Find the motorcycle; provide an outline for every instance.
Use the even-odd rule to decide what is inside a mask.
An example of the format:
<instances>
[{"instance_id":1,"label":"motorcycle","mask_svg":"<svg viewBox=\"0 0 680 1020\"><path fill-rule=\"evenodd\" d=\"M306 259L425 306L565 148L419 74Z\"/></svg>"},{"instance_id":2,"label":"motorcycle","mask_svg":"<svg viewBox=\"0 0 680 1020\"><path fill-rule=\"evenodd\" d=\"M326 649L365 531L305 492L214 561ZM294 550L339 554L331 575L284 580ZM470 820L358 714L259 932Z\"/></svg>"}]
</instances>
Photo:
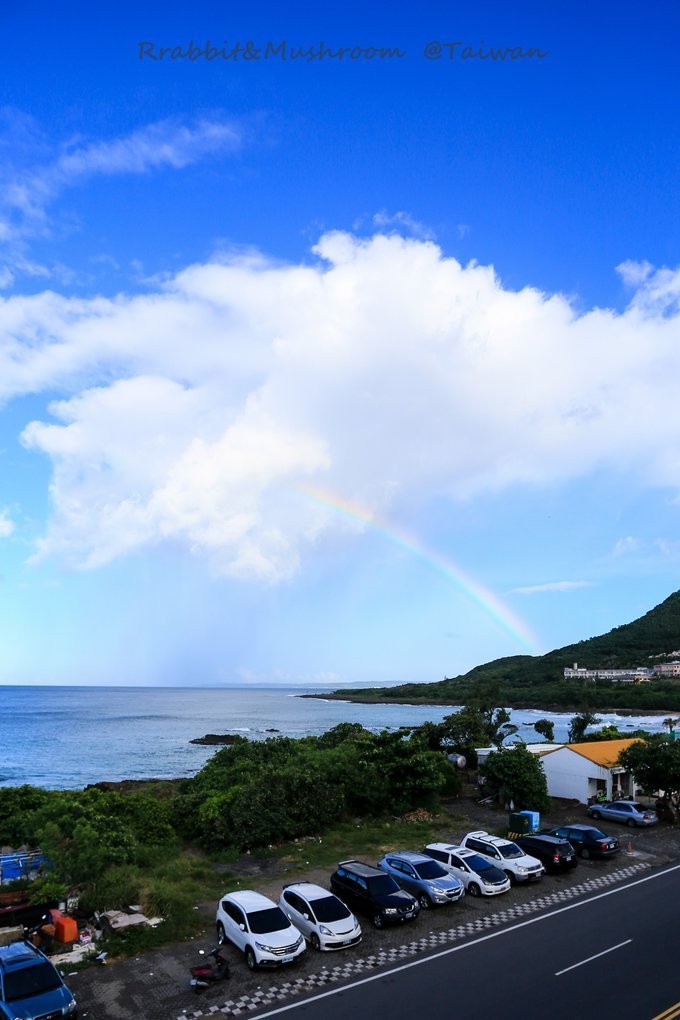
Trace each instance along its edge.
<instances>
[{"instance_id":1,"label":"motorcycle","mask_svg":"<svg viewBox=\"0 0 680 1020\"><path fill-rule=\"evenodd\" d=\"M23 931L23 937L24 941L28 942L45 953L49 953L54 941L55 929L48 914L43 914L38 923L31 927L24 924Z\"/></svg>"},{"instance_id":2,"label":"motorcycle","mask_svg":"<svg viewBox=\"0 0 680 1020\"><path fill-rule=\"evenodd\" d=\"M207 957L206 961L191 967L191 986L198 995L212 984L230 977L230 971L228 962L222 955L222 946L219 945L207 953L203 950L199 950L199 954Z\"/></svg>"}]
</instances>

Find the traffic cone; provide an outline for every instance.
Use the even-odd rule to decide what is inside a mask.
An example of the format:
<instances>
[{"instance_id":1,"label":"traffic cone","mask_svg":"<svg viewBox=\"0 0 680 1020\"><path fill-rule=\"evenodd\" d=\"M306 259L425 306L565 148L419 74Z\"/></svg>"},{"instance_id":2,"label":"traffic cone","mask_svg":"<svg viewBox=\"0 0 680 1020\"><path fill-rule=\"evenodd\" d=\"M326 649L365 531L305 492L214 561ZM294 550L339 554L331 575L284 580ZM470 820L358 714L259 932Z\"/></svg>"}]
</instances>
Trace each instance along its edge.
<instances>
[{"instance_id":1,"label":"traffic cone","mask_svg":"<svg viewBox=\"0 0 680 1020\"><path fill-rule=\"evenodd\" d=\"M632 841L633 840L629 839L625 853L628 856L634 856L634 852L633 848Z\"/></svg>"}]
</instances>

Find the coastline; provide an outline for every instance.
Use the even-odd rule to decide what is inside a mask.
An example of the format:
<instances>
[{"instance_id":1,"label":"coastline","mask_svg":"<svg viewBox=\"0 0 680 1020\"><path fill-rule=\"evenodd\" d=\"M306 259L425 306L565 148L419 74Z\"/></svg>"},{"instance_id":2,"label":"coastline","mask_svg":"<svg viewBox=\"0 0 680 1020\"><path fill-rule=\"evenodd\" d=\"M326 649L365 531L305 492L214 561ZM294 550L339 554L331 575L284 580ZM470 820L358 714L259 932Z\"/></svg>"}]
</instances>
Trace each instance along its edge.
<instances>
[{"instance_id":1,"label":"coastline","mask_svg":"<svg viewBox=\"0 0 680 1020\"><path fill-rule=\"evenodd\" d=\"M414 699L363 697L358 695L322 694L306 693L297 696L301 698L317 699L352 704L364 704L368 705L385 704L418 707L462 708L461 700L432 699L428 698ZM506 701L502 707L509 709L553 712L563 714L576 713L582 710L582 706L572 705L563 705L525 701ZM653 709L623 708L619 706L602 706L590 709L595 713L608 713L623 716L645 716L678 715L678 710L665 708Z\"/></svg>"}]
</instances>

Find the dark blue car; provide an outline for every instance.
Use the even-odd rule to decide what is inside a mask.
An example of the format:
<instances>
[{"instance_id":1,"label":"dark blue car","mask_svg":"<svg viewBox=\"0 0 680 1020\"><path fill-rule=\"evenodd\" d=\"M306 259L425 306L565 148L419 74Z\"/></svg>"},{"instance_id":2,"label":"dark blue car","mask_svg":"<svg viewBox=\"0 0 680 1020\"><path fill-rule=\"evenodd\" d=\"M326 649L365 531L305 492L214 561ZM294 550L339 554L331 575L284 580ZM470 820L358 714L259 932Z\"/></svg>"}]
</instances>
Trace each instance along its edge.
<instances>
[{"instance_id":1,"label":"dark blue car","mask_svg":"<svg viewBox=\"0 0 680 1020\"><path fill-rule=\"evenodd\" d=\"M22 941L0 947L0 1006L3 1016L19 1020L59 1020L64 1017L73 1020L78 1016L75 999L64 983L58 971L42 952L29 943Z\"/></svg>"}]
</instances>

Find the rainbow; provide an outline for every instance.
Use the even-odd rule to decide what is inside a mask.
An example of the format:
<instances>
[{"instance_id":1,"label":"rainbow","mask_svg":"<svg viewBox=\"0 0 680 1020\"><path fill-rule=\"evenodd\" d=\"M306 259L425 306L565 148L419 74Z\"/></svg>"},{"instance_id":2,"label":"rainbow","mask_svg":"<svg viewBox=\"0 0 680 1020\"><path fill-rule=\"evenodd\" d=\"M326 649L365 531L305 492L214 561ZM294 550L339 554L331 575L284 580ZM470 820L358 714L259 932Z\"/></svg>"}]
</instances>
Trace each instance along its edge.
<instances>
[{"instance_id":1,"label":"rainbow","mask_svg":"<svg viewBox=\"0 0 680 1020\"><path fill-rule=\"evenodd\" d=\"M308 484L295 485L296 491L325 506L344 518L360 522L399 548L414 556L461 591L519 643L531 654L538 654L538 642L526 624L495 595L474 579L449 558L430 550L418 538L362 506L328 490Z\"/></svg>"}]
</instances>

